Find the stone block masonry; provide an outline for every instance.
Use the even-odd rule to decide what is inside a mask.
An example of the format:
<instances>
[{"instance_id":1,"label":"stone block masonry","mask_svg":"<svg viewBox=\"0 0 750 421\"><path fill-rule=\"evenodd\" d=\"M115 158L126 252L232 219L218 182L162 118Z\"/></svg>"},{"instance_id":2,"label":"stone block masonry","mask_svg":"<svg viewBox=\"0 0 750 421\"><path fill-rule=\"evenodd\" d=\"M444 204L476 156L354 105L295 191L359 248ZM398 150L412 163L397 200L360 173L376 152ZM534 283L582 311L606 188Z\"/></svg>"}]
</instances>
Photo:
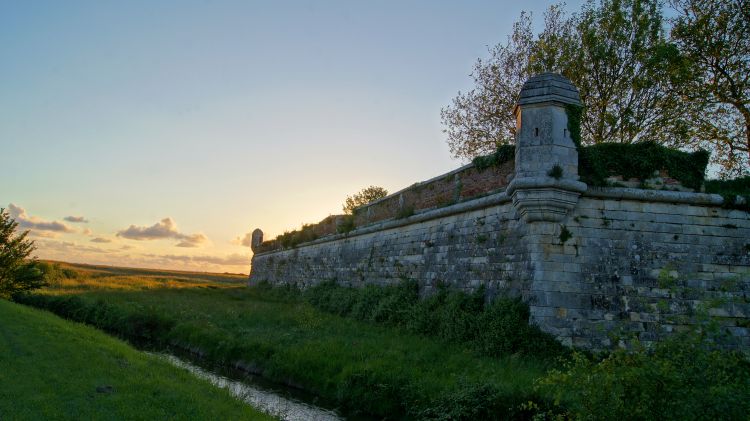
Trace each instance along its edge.
<instances>
[{"instance_id":1,"label":"stone block masonry","mask_svg":"<svg viewBox=\"0 0 750 421\"><path fill-rule=\"evenodd\" d=\"M450 173L422 184L419 202L426 205L401 219L376 207L400 208L414 191L405 190L374 203L353 231L343 234L331 232L290 249L261 249L262 232L253 232L254 255L249 283L264 281L306 287L330 280L355 288L367 284L390 285L406 278L417 280L423 294L430 294L440 282L470 292L484 285L489 299L503 295L521 296L530 306L531 322L568 344L591 349L609 348L633 337L647 343L689 327L700 314L711 314L727 334L731 345L750 350L750 212L722 207L722 197L699 193L644 190L632 188L591 188L577 180L577 152L570 139L564 105L578 103L576 89L560 75L542 74L526 82L517 111L520 127L513 170L475 171L474 176L491 177L484 192L442 203L457 190ZM562 174L549 175L554 166L562 168Z\"/></svg>"}]
</instances>

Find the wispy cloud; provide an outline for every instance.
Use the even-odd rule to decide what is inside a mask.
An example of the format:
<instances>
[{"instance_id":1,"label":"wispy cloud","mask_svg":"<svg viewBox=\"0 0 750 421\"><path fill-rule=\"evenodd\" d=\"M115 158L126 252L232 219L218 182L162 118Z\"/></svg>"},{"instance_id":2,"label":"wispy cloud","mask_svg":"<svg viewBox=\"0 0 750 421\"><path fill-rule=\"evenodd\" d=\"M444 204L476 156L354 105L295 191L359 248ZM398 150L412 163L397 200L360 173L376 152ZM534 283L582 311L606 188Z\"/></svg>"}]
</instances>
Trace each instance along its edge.
<instances>
[{"instance_id":1,"label":"wispy cloud","mask_svg":"<svg viewBox=\"0 0 750 421\"><path fill-rule=\"evenodd\" d=\"M8 212L12 218L16 221L21 229L26 229L64 233L71 233L76 231L61 221L47 221L35 216L31 216L26 213L26 210L12 203L8 207Z\"/></svg>"},{"instance_id":2,"label":"wispy cloud","mask_svg":"<svg viewBox=\"0 0 750 421\"><path fill-rule=\"evenodd\" d=\"M116 235L123 238L140 241L162 239L176 239L181 241L175 245L178 247L197 247L207 242L208 238L203 233L187 234L179 232L176 224L172 218L167 217L153 225L147 227L131 225L126 229L118 231Z\"/></svg>"},{"instance_id":3,"label":"wispy cloud","mask_svg":"<svg viewBox=\"0 0 750 421\"><path fill-rule=\"evenodd\" d=\"M99 237L97 237L92 239L91 238L90 242L97 243L110 243L113 241L110 239Z\"/></svg>"},{"instance_id":4,"label":"wispy cloud","mask_svg":"<svg viewBox=\"0 0 750 421\"><path fill-rule=\"evenodd\" d=\"M60 253L64 253L68 255L76 255L86 253L105 254L112 253L112 250L102 248L94 246L81 245L75 242L50 240L40 240L37 245L39 251L51 251Z\"/></svg>"},{"instance_id":5,"label":"wispy cloud","mask_svg":"<svg viewBox=\"0 0 750 421\"><path fill-rule=\"evenodd\" d=\"M66 221L74 223L87 223L89 222L85 217L81 216L67 216L63 219Z\"/></svg>"},{"instance_id":6,"label":"wispy cloud","mask_svg":"<svg viewBox=\"0 0 750 421\"><path fill-rule=\"evenodd\" d=\"M234 253L229 255L223 256L199 255L201 256L175 255L151 255L149 256L162 258L167 260L171 260L189 263L206 263L214 265L238 266L249 265L251 260L251 256Z\"/></svg>"},{"instance_id":7,"label":"wispy cloud","mask_svg":"<svg viewBox=\"0 0 750 421\"><path fill-rule=\"evenodd\" d=\"M81 232L86 236L91 236L93 233L92 229L86 228Z\"/></svg>"},{"instance_id":8,"label":"wispy cloud","mask_svg":"<svg viewBox=\"0 0 750 421\"><path fill-rule=\"evenodd\" d=\"M58 238L60 234L57 232L43 231L35 230L31 230L29 233L30 237L41 238Z\"/></svg>"}]
</instances>

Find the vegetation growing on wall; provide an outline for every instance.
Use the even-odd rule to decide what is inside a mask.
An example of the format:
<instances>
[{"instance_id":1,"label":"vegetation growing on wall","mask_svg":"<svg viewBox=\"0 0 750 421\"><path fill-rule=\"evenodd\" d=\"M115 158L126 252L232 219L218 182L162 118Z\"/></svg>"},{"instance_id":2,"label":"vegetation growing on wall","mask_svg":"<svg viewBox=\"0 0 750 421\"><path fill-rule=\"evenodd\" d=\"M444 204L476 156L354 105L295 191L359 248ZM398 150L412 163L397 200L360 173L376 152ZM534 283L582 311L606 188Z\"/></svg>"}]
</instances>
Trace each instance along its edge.
<instances>
[{"instance_id":1,"label":"vegetation growing on wall","mask_svg":"<svg viewBox=\"0 0 750 421\"><path fill-rule=\"evenodd\" d=\"M344 215L341 220L341 223L337 227L337 232L345 234L348 233L356 228L355 220L354 215Z\"/></svg>"},{"instance_id":2,"label":"vegetation growing on wall","mask_svg":"<svg viewBox=\"0 0 750 421\"><path fill-rule=\"evenodd\" d=\"M479 156L473 159L472 163L477 170L481 171L488 168L501 165L514 159L515 155L515 145L500 145L494 153L487 155Z\"/></svg>"},{"instance_id":3,"label":"vegetation growing on wall","mask_svg":"<svg viewBox=\"0 0 750 421\"><path fill-rule=\"evenodd\" d=\"M617 174L625 179L636 178L642 180L652 178L654 174L662 170L666 170L669 176L679 181L683 186L699 190L704 179L705 170L708 163L709 153L703 150L690 153L664 147L652 142L643 142L630 144L612 143L603 143L579 148L579 173L581 180L592 186L607 186L606 178Z\"/></svg>"},{"instance_id":4,"label":"vegetation growing on wall","mask_svg":"<svg viewBox=\"0 0 750 421\"><path fill-rule=\"evenodd\" d=\"M276 239L282 248L292 248L301 243L312 241L318 238L314 231L314 224L304 224L300 230L295 230L279 235Z\"/></svg>"},{"instance_id":5,"label":"vegetation growing on wall","mask_svg":"<svg viewBox=\"0 0 750 421\"><path fill-rule=\"evenodd\" d=\"M573 104L565 104L565 108L567 116L567 127L573 142L578 149L582 148L581 147L581 121L583 113L583 107Z\"/></svg>"},{"instance_id":6,"label":"vegetation growing on wall","mask_svg":"<svg viewBox=\"0 0 750 421\"><path fill-rule=\"evenodd\" d=\"M345 214L349 215L353 213L356 208L363 206L371 202L384 197L388 196L388 191L382 187L374 186L369 186L351 196L347 197L343 205L343 210Z\"/></svg>"},{"instance_id":7,"label":"vegetation growing on wall","mask_svg":"<svg viewBox=\"0 0 750 421\"><path fill-rule=\"evenodd\" d=\"M712 193L721 195L724 199L724 205L731 206L735 203L737 196L744 198L745 204L745 208L750 208L750 176L748 176L730 180L707 180L705 183L705 189L706 193Z\"/></svg>"}]
</instances>

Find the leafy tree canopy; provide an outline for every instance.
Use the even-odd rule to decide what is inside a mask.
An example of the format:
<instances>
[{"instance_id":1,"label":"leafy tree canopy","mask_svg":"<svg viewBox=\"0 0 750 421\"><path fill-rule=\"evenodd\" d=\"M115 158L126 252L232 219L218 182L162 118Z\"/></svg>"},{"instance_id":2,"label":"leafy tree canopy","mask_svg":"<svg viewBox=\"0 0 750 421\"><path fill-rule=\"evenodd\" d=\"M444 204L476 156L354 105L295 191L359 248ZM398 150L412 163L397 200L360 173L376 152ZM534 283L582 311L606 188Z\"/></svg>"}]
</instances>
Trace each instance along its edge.
<instances>
[{"instance_id":1,"label":"leafy tree canopy","mask_svg":"<svg viewBox=\"0 0 750 421\"><path fill-rule=\"evenodd\" d=\"M5 210L0 208L0 297L7 298L15 293L38 288L44 285L44 274L37 266L36 261L27 259L34 249L34 244L32 240L27 239L28 231L17 233L16 231L18 224Z\"/></svg>"},{"instance_id":2,"label":"leafy tree canopy","mask_svg":"<svg viewBox=\"0 0 750 421\"><path fill-rule=\"evenodd\" d=\"M677 12L677 18L663 19L661 0L590 0L578 13L567 15L562 4L552 6L545 12L543 29L536 35L532 29L532 15L523 12L506 41L489 49L489 58L477 60L471 75L476 85L471 91L459 93L441 113L448 144L454 157L468 160L493 152L498 146L514 142L516 124L513 110L523 82L534 74L547 71L562 73L578 87L585 108L581 120L581 140L584 145L608 142L629 143L647 141L692 150L709 147L713 153L713 162L724 165L724 174L748 172L747 158L750 135L750 116L748 97L749 35L749 8L745 0L673 0L672 6Z\"/></svg>"},{"instance_id":3,"label":"leafy tree canopy","mask_svg":"<svg viewBox=\"0 0 750 421\"><path fill-rule=\"evenodd\" d=\"M388 195L388 191L382 187L374 186L370 186L363 189L359 192L351 196L347 197L343 206L343 210L345 214L352 214L355 208L359 207Z\"/></svg>"}]
</instances>

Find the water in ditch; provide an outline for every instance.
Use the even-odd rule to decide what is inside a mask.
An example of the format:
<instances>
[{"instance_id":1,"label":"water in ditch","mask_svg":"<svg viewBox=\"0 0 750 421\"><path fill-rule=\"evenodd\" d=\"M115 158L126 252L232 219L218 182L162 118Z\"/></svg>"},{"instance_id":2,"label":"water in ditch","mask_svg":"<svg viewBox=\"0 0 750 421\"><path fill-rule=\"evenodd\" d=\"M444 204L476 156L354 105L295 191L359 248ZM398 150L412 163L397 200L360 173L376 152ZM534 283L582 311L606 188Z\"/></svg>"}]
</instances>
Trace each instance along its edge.
<instances>
[{"instance_id":1,"label":"water in ditch","mask_svg":"<svg viewBox=\"0 0 750 421\"><path fill-rule=\"evenodd\" d=\"M245 402L258 410L283 420L305 420L316 421L345 420L342 416L333 409L327 409L305 401L312 399L299 391L283 390L279 388L271 388L268 384L264 387L257 384L264 382L251 376L245 376L245 382L222 374L218 374L193 364L171 354L157 353L151 354L164 359L176 366L187 370L197 377L208 380L217 387L226 389L235 397Z\"/></svg>"}]
</instances>

